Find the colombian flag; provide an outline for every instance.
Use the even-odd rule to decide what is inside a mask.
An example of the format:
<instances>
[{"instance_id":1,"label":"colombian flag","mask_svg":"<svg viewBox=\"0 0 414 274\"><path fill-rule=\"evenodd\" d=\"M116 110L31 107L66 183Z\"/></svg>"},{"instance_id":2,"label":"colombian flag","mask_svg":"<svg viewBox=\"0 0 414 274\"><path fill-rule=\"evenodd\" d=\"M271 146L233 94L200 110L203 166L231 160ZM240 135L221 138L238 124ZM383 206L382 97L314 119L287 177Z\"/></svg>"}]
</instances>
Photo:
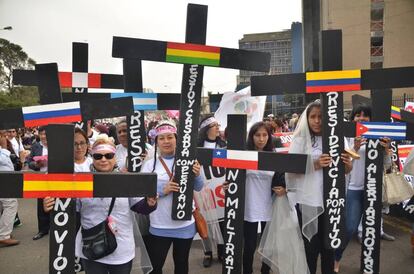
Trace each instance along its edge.
<instances>
[{"instance_id":1,"label":"colombian flag","mask_svg":"<svg viewBox=\"0 0 414 274\"><path fill-rule=\"evenodd\" d=\"M361 90L361 70L347 70L345 71L336 71L314 72L306 72L306 92L310 93L331 92Z\"/></svg>"},{"instance_id":2,"label":"colombian flag","mask_svg":"<svg viewBox=\"0 0 414 274\"><path fill-rule=\"evenodd\" d=\"M63 198L74 198L93 197L93 174L80 174L82 173L74 174L27 174L29 173L23 175L23 198L43 198L47 196Z\"/></svg>"},{"instance_id":3,"label":"colombian flag","mask_svg":"<svg viewBox=\"0 0 414 274\"><path fill-rule=\"evenodd\" d=\"M397 106L392 106L391 109L391 117L395 119L401 120L401 117L400 108L396 107Z\"/></svg>"},{"instance_id":4,"label":"colombian flag","mask_svg":"<svg viewBox=\"0 0 414 274\"><path fill-rule=\"evenodd\" d=\"M79 102L67 102L69 103L64 103L44 105L25 107L22 108L24 123L24 127L31 127L38 126L47 125L51 123L70 123L80 121L82 120Z\"/></svg>"},{"instance_id":5,"label":"colombian flag","mask_svg":"<svg viewBox=\"0 0 414 274\"><path fill-rule=\"evenodd\" d=\"M179 43L167 42L166 58L166 62L182 63L189 64L195 64L211 66L219 66L220 62L220 48L218 47L208 46L195 44L183 43Z\"/></svg>"}]
</instances>

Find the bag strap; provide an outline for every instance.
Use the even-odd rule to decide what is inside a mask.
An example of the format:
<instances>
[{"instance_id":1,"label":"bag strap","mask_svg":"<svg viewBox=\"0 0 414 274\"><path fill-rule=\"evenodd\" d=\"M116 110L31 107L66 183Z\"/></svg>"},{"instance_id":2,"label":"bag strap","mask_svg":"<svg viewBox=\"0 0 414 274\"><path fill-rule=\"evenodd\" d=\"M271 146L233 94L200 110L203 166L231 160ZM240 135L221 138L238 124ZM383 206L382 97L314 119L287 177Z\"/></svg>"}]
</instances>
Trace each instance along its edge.
<instances>
[{"instance_id":1,"label":"bag strap","mask_svg":"<svg viewBox=\"0 0 414 274\"><path fill-rule=\"evenodd\" d=\"M161 163L166 171L169 177L169 179L170 181L173 177L173 175L169 168L167 166L165 162L162 158L163 157L159 157L159 159Z\"/></svg>"},{"instance_id":2,"label":"bag strap","mask_svg":"<svg viewBox=\"0 0 414 274\"><path fill-rule=\"evenodd\" d=\"M116 198L115 197L111 199L111 203L109 208L108 217L109 217L113 209Z\"/></svg>"}]
</instances>

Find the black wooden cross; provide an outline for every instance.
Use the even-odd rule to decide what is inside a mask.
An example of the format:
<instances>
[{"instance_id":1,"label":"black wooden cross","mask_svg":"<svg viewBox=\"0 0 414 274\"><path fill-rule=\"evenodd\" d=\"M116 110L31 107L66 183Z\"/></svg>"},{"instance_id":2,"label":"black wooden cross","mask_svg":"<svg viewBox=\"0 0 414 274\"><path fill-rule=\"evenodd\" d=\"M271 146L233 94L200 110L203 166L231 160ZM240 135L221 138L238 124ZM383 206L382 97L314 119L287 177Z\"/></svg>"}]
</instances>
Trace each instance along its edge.
<instances>
[{"instance_id":1,"label":"black wooden cross","mask_svg":"<svg viewBox=\"0 0 414 274\"><path fill-rule=\"evenodd\" d=\"M270 67L270 55L266 53L216 47L206 46L207 6L191 4L187 6L186 38L184 43L177 43L161 41L118 37L113 37L113 57L130 58L162 62L170 62L184 64L181 94L180 120L177 144L175 181L180 184L180 191L173 194L173 201L172 218L179 220L189 220L192 215L193 185L194 176L190 171L195 159L197 131L200 109L202 85L204 66L209 66L267 72Z\"/></svg>"},{"instance_id":2,"label":"black wooden cross","mask_svg":"<svg viewBox=\"0 0 414 274\"><path fill-rule=\"evenodd\" d=\"M225 195L225 218L224 222L225 226L224 244L225 257L223 263L222 273L242 273L243 229L244 215L246 169L262 170L297 173L305 173L306 169L307 155L297 154L288 154L269 152L245 151L246 145L246 132L247 120L246 115L228 115L228 149L219 149L197 148L197 158L202 165L224 167L226 168L226 180L230 183ZM249 159L250 162L242 161Z\"/></svg>"},{"instance_id":3,"label":"black wooden cross","mask_svg":"<svg viewBox=\"0 0 414 274\"><path fill-rule=\"evenodd\" d=\"M338 138L341 143L343 138L330 135L332 129L328 123L340 125L339 131L343 131L342 136L355 136L355 124L348 124L342 123L342 101L341 94L333 91L363 90L368 89L375 90L414 86L414 67L402 67L398 68L327 72L324 76L323 74L304 73L257 77L252 77L252 96L263 95L305 92L309 93L318 92L327 92L331 97L327 102L328 109L323 110L324 127L323 132L324 153L331 152L331 146L336 144L329 144L333 138ZM338 227L340 228L338 235L329 220L338 220L343 223L344 207L343 203L345 187L341 182L339 194L335 201L326 199L334 188L324 190L326 215L325 222L331 232L326 235L326 242L332 248L337 248L344 238L343 224ZM340 70L334 65L341 63L341 44L339 31L322 31L322 60L324 70ZM371 247L374 246L378 252L369 252L363 261L366 270L370 267L379 271L379 248L379 229L375 228L376 236L369 238ZM381 197L382 167L376 165L383 159L373 158L373 152L367 159L366 165L371 165L370 160L375 160L374 164L376 168L375 179L377 185L370 185L371 195L373 188L376 192L377 196ZM369 206L371 211L375 212L375 216L381 216L381 198ZM375 151L379 141L371 139L368 144L368 151ZM332 35L338 37L328 42L323 42L327 32L333 33ZM324 180L328 179L325 175L336 166L332 165L324 170ZM379 92L375 91L374 95L378 94L390 96L389 91L385 90ZM390 111L390 106L386 108L372 108L376 111ZM380 96L374 96L376 104L385 99ZM407 136L411 135L411 126L407 124ZM332 208L333 203L341 205L338 209ZM339 52L334 54L327 52L328 49ZM338 177L343 182L343 175L338 173ZM375 227L381 224L375 220ZM331 112L334 107L337 113ZM332 100L333 95L337 100ZM336 237L330 237L336 233ZM336 151L343 151L341 148ZM368 246L362 248L368 249Z\"/></svg>"}]
</instances>

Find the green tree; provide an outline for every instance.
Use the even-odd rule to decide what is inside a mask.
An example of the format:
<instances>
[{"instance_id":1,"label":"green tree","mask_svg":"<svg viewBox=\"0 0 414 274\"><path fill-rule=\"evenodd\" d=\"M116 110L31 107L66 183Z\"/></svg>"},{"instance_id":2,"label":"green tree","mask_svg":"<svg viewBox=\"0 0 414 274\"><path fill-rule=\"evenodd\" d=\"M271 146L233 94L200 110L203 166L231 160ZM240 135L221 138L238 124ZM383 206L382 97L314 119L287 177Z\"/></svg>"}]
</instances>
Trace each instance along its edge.
<instances>
[{"instance_id":1,"label":"green tree","mask_svg":"<svg viewBox=\"0 0 414 274\"><path fill-rule=\"evenodd\" d=\"M7 90L13 93L12 73L14 69L33 69L35 62L34 60L30 58L26 52L24 52L21 46L13 43L5 39L0 39L0 89L4 91Z\"/></svg>"}]
</instances>

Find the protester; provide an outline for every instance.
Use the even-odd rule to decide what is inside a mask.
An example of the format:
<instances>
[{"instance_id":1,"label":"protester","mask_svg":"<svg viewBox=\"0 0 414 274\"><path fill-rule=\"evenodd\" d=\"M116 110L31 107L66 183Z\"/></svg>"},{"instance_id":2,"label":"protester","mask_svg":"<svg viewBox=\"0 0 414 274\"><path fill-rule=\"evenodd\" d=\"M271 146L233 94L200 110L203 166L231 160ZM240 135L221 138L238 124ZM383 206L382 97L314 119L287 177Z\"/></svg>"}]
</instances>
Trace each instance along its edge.
<instances>
[{"instance_id":1,"label":"protester","mask_svg":"<svg viewBox=\"0 0 414 274\"><path fill-rule=\"evenodd\" d=\"M215 202L213 196L212 198L210 187L205 183L204 189L194 195L197 202L200 206L201 211L208 221L208 231L209 237L202 240L204 250L203 267L209 267L212 265L213 255L213 244L217 244L217 255L220 262L223 260L224 252L223 238L222 234L224 233L224 221L222 217L220 220L215 211L209 210ZM213 148L225 148L226 144L220 137L220 125L214 116L209 115L200 121L198 137L198 147ZM225 174L225 169L216 167L221 170L220 174Z\"/></svg>"},{"instance_id":2,"label":"protester","mask_svg":"<svg viewBox=\"0 0 414 274\"><path fill-rule=\"evenodd\" d=\"M115 154L118 168L122 171L127 171L127 167L128 147L128 136L127 132L128 132L127 124L126 120L122 120L116 124L116 128L117 136L119 143L116 147L116 152Z\"/></svg>"},{"instance_id":3,"label":"protester","mask_svg":"<svg viewBox=\"0 0 414 274\"><path fill-rule=\"evenodd\" d=\"M92 163L92 158L88 156L89 140L86 134L83 130L79 128L75 128L74 139L74 171L77 172L90 172L90 166Z\"/></svg>"},{"instance_id":4,"label":"protester","mask_svg":"<svg viewBox=\"0 0 414 274\"><path fill-rule=\"evenodd\" d=\"M30 155L28 159L28 166L31 170L36 171L47 172L47 159L48 151L46 133L46 127L39 127L38 132L39 138L39 142L33 144ZM38 240L40 239L49 233L50 223L50 218L49 213L46 213L43 208L43 199L37 199L37 208L38 228L38 232L33 238L33 240Z\"/></svg>"},{"instance_id":5,"label":"protester","mask_svg":"<svg viewBox=\"0 0 414 274\"><path fill-rule=\"evenodd\" d=\"M305 175L289 173L286 174L286 185L288 190L289 200L294 201L297 205L298 217L301 225L304 238L306 257L310 273L315 274L317 267L317 261L320 253L322 274L331 274L334 267L334 250L325 248L323 241L326 233L323 223L324 204L323 199L323 175L322 168L330 166L332 159L328 154L322 154L322 123L321 104L318 100L309 104L304 112L301 116L296 129L294 133L292 142L290 146L289 153L299 153L308 155L308 162ZM349 155L345 153L341 153L341 158L345 165L345 172L348 173L352 170L352 163Z\"/></svg>"},{"instance_id":6,"label":"protester","mask_svg":"<svg viewBox=\"0 0 414 274\"><path fill-rule=\"evenodd\" d=\"M150 258L154 269L152 273L157 274L162 273L162 271L169 248L173 244L174 273L179 274L184 274L189 273L188 264L189 254L193 238L196 232L196 229L193 216L189 221L179 221L171 219L172 203L172 192L179 192L179 184L173 181L175 153L177 137L176 133L177 131L176 127L173 123L166 121L162 121L156 126L155 149L154 158L144 163L141 172L156 172L158 176L157 183L157 191L160 196L157 209L150 214L150 226L149 230L151 239L149 249ZM199 192L203 186L203 182L200 176L200 165L196 161L192 170L195 175L194 190ZM156 155L158 150L159 156Z\"/></svg>"},{"instance_id":7,"label":"protester","mask_svg":"<svg viewBox=\"0 0 414 274\"><path fill-rule=\"evenodd\" d=\"M262 233L265 228L267 222L271 221L272 213L272 197L271 188L277 195L281 195L285 193L285 188L277 184L284 180L284 175L277 172L270 171L246 170L246 180L244 226L243 270L243 273L248 274L253 273L253 264L254 254L257 244L257 236L258 226L260 222ZM247 146L247 150L266 151L273 152L273 147L270 127L264 122L258 122L253 125L248 133ZM269 273L270 267L263 262L261 268L261 273ZM276 186L272 189L272 184Z\"/></svg>"},{"instance_id":8,"label":"protester","mask_svg":"<svg viewBox=\"0 0 414 274\"><path fill-rule=\"evenodd\" d=\"M2 211L0 218L0 246L9 246L18 245L20 242L17 240L12 238L11 234L13 230L13 226L18 207L18 203L17 199L0 198L0 212ZM7 148L7 138L5 130L0 130L0 171L14 171L14 167L11 161L10 156L10 152Z\"/></svg>"},{"instance_id":9,"label":"protester","mask_svg":"<svg viewBox=\"0 0 414 274\"><path fill-rule=\"evenodd\" d=\"M366 139L361 137L355 137L350 140L349 144L360 157L360 159L353 162L353 168L348 177L346 201L346 237L341 248L335 251L335 265L334 270L339 273L340 262L342 255L353 235L357 231L363 212L364 187L365 179L365 168L366 146ZM369 106L361 105L353 109L350 119L355 122L369 122L371 119L371 110ZM380 144L385 148L384 159L384 165L387 170L391 164L391 159L386 151L390 145L390 138L383 138Z\"/></svg>"},{"instance_id":10,"label":"protester","mask_svg":"<svg viewBox=\"0 0 414 274\"><path fill-rule=\"evenodd\" d=\"M132 261L135 256L135 244L133 228L134 224L134 219L131 210L144 214L148 214L156 208L157 198L82 198L76 200L76 207L79 214L80 224L82 231L90 229L98 225L107 218L108 209L113 206L113 209L110 215L112 221L116 226L115 236L117 245L116 249L110 254L102 258L93 260L84 255L83 246L79 239L76 244L76 255L81 257L86 274L97 274L106 273L123 274L131 273L132 265ZM105 136L99 136L92 147L93 164L90 167L90 171L97 172L120 172L116 167L115 150L115 145ZM82 147L76 145L87 140L86 134L81 131L77 131L75 135L75 147ZM54 203L54 199L48 197L44 202L45 211L50 211L53 207ZM81 154L81 150L75 151L75 168L76 166L76 154ZM144 248L143 242L140 248ZM82 168L82 172L87 171Z\"/></svg>"}]
</instances>

